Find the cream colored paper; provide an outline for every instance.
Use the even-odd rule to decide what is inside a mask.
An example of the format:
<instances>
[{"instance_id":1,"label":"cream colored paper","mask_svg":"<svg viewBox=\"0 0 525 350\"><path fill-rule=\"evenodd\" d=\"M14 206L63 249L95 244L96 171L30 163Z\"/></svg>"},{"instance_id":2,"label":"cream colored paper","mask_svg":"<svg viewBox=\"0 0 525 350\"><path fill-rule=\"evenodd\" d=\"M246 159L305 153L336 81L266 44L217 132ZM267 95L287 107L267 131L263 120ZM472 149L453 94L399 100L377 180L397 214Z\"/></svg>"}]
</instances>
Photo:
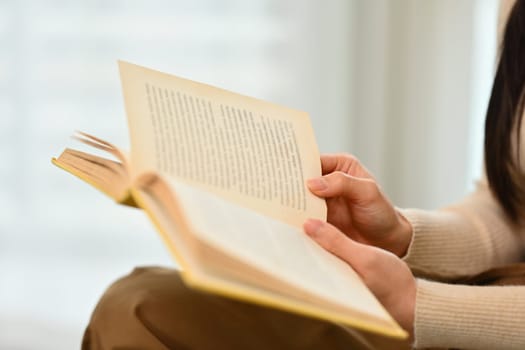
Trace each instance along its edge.
<instances>
[{"instance_id":1,"label":"cream colored paper","mask_svg":"<svg viewBox=\"0 0 525 350\"><path fill-rule=\"evenodd\" d=\"M119 62L123 90L130 131L133 174L138 174L151 170L161 172L213 192L232 201L288 223L298 226L308 217L326 219L326 206L324 202L310 193L305 185L306 179L321 175L320 158L315 139L307 114L217 88L187 80L124 62Z\"/></svg>"}]
</instances>

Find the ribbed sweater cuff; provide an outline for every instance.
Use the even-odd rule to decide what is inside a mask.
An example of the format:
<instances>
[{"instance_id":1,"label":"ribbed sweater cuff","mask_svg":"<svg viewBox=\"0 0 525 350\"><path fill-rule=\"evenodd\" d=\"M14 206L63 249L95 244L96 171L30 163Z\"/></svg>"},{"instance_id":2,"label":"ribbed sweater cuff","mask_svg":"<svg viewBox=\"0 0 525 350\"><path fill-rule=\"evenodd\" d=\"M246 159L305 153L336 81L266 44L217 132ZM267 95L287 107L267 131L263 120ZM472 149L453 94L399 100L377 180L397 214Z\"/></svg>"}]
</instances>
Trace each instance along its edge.
<instances>
[{"instance_id":1,"label":"ribbed sweater cuff","mask_svg":"<svg viewBox=\"0 0 525 350\"><path fill-rule=\"evenodd\" d=\"M427 281L419 279L417 283L417 289L415 323L415 348L422 348L436 347L441 348L482 349L524 349L525 343L525 287L478 287L459 285L453 285Z\"/></svg>"},{"instance_id":2,"label":"ribbed sweater cuff","mask_svg":"<svg viewBox=\"0 0 525 350\"><path fill-rule=\"evenodd\" d=\"M410 222L413 230L412 234L412 238L406 254L402 259L412 268L424 271L432 271L446 269L446 266L442 266L444 261L450 259L450 252L448 248L452 243L446 228L448 223L448 231L451 231L450 225L451 219L446 217L447 213L414 209L398 209L401 214ZM448 255L448 259L440 256L441 254ZM450 268L458 268L451 263Z\"/></svg>"},{"instance_id":3,"label":"ribbed sweater cuff","mask_svg":"<svg viewBox=\"0 0 525 350\"><path fill-rule=\"evenodd\" d=\"M489 254L492 243L486 236L483 229L479 227L474 227L472 223L464 217L453 211L428 211L416 209L400 209L399 212L406 217L413 227L412 239L406 254L403 259L417 275L436 278L441 277L452 278L476 273L489 267L491 262Z\"/></svg>"}]
</instances>

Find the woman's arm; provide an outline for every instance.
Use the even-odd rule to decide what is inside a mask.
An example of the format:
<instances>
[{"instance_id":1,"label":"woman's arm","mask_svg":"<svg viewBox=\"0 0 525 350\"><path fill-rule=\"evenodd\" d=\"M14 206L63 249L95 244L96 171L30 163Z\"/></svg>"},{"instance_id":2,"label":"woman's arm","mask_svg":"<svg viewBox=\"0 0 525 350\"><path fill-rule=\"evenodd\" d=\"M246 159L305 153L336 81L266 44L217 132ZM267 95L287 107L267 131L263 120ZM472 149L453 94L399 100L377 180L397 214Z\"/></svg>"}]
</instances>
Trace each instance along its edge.
<instances>
[{"instance_id":1,"label":"woman's arm","mask_svg":"<svg viewBox=\"0 0 525 350\"><path fill-rule=\"evenodd\" d=\"M521 286L471 286L446 284L418 279L417 287L414 332L415 348L450 348L490 350L523 349L525 344L525 287Z\"/></svg>"},{"instance_id":2,"label":"woman's arm","mask_svg":"<svg viewBox=\"0 0 525 350\"><path fill-rule=\"evenodd\" d=\"M403 259L411 268L416 275L445 280L476 274L490 268L520 260L523 249L522 240L525 234L523 225L514 224L508 220L497 201L492 195L485 181L481 181L477 190L458 204L439 211L428 211L413 209L399 210L411 224L413 229L412 238L406 254Z\"/></svg>"}]
</instances>

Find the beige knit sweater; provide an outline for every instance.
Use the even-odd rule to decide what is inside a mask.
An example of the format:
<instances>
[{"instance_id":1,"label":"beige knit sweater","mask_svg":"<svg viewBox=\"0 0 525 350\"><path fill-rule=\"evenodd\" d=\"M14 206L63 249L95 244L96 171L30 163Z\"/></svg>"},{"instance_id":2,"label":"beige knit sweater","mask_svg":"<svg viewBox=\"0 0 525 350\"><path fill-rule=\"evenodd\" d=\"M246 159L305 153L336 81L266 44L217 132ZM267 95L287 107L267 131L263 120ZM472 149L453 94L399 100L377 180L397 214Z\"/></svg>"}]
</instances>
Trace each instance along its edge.
<instances>
[{"instance_id":1,"label":"beige knit sweater","mask_svg":"<svg viewBox=\"0 0 525 350\"><path fill-rule=\"evenodd\" d=\"M407 253L404 259L419 278L417 285L415 324L415 348L444 348L504 350L509 349L525 349L525 286L479 287L443 283L449 279L476 274L492 267L520 261L525 253L525 224L513 225L507 219L484 179L479 183L475 192L458 204L440 211L401 210L413 225L413 236ZM502 0L500 7L498 33L499 40L509 12L515 0ZM521 129L521 164L525 164L525 125Z\"/></svg>"},{"instance_id":2,"label":"beige knit sweater","mask_svg":"<svg viewBox=\"0 0 525 350\"><path fill-rule=\"evenodd\" d=\"M491 193L486 182L481 182L475 192L460 203L446 209L432 212L412 209L401 210L413 225L414 235L408 251L404 259L417 276L426 278L419 278L417 285L415 324L415 347L420 348L432 347L470 349L525 349L525 286L499 287L476 287L435 282L475 274L492 267L519 261L525 249L525 226L512 225L505 217L498 203Z\"/></svg>"}]
</instances>

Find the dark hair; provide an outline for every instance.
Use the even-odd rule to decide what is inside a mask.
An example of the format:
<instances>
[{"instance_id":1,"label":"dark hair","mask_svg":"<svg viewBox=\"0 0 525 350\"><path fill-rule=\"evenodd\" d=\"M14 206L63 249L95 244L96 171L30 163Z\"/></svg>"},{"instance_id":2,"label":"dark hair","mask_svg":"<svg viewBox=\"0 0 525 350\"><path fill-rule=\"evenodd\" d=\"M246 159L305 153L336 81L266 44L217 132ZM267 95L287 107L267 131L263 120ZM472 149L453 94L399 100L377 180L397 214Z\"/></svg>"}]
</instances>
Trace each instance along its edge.
<instances>
[{"instance_id":1,"label":"dark hair","mask_svg":"<svg viewBox=\"0 0 525 350\"><path fill-rule=\"evenodd\" d=\"M488 181L491 189L510 219L517 221L520 213L525 213L525 178L520 161L520 133L524 110L525 96L525 0L516 0L510 13L503 33L498 64L486 115L485 130L485 165Z\"/></svg>"}]
</instances>

